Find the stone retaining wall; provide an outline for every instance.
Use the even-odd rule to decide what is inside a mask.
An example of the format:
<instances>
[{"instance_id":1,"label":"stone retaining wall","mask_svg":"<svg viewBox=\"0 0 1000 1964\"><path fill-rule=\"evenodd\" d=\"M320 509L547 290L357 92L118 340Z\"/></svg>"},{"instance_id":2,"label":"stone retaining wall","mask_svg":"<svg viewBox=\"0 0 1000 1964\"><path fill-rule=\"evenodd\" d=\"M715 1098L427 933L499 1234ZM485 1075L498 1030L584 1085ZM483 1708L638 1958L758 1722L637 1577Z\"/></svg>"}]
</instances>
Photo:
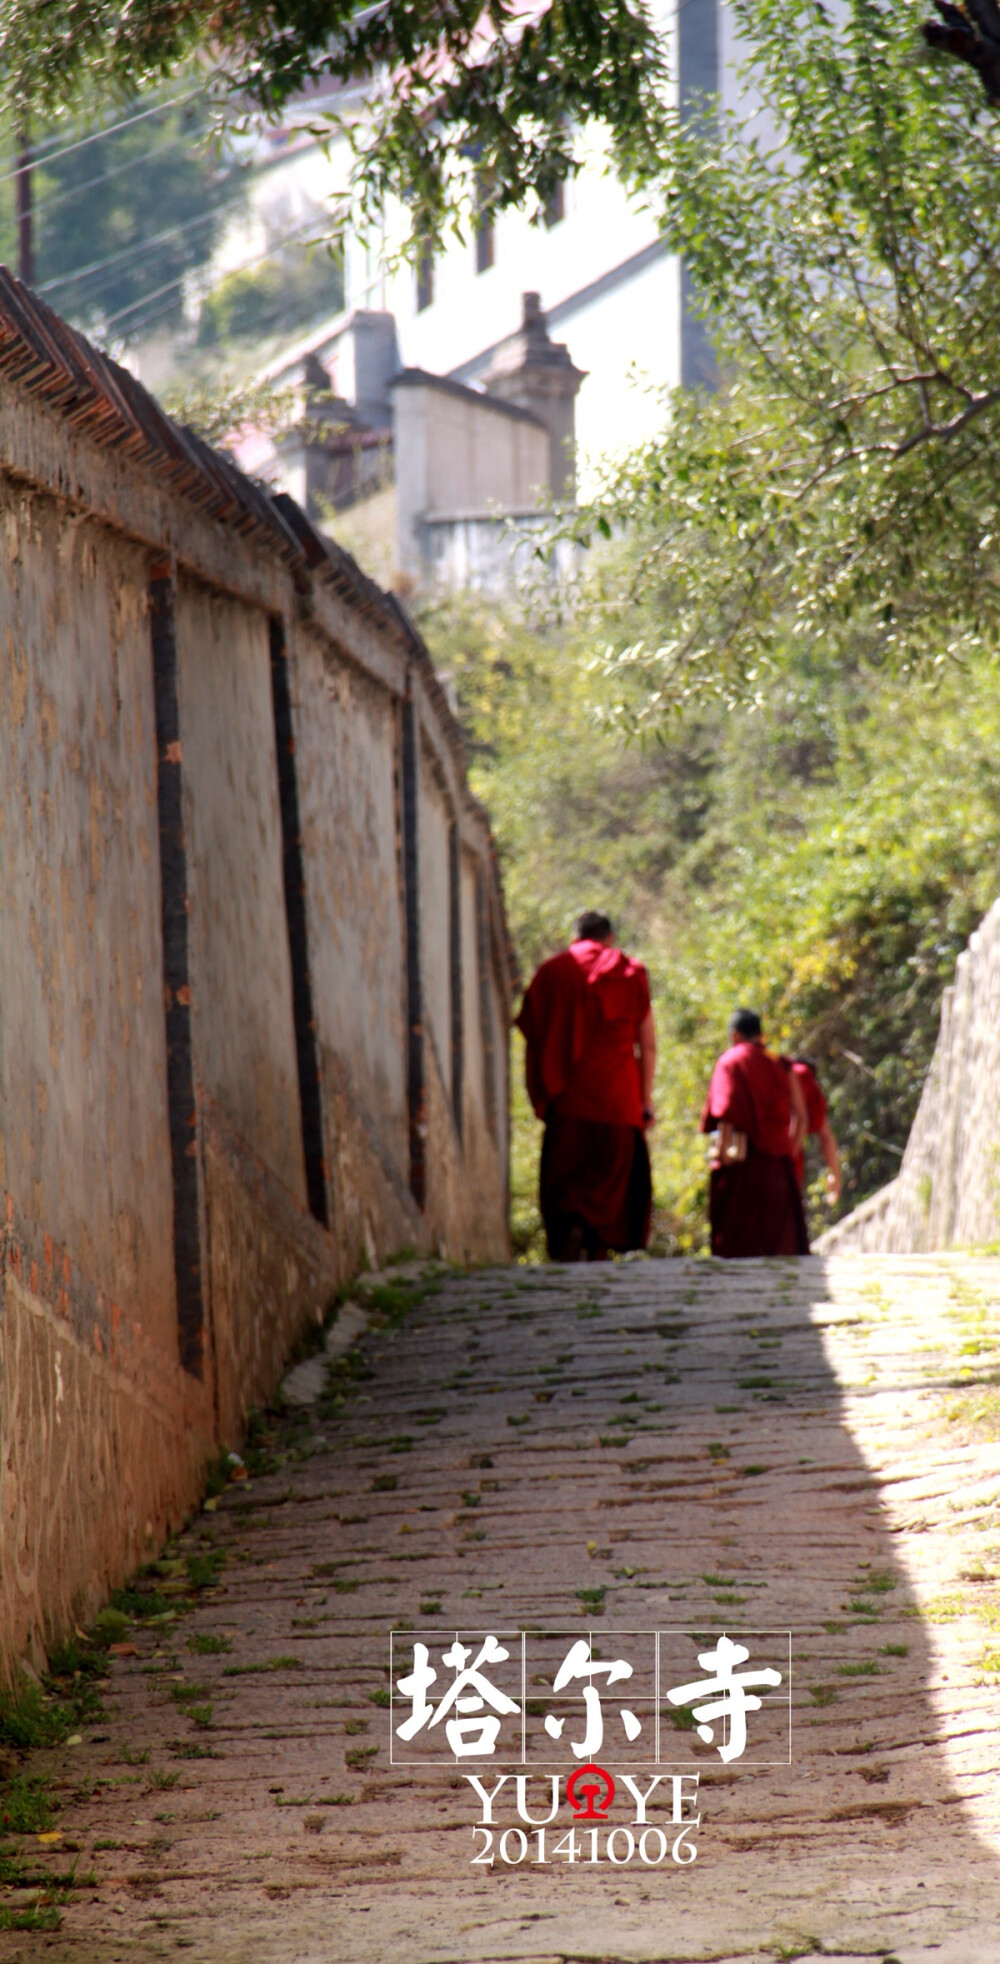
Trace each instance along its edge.
<instances>
[{"instance_id":1,"label":"stone retaining wall","mask_svg":"<svg viewBox=\"0 0 1000 1964\"><path fill-rule=\"evenodd\" d=\"M995 1089L1000 1079L1000 904L996 902L958 960L954 985L944 992L939 1039L897 1178L827 1232L816 1246L820 1253L873 1251L915 1253L955 1247L984 1248L1000 1242L1000 1116Z\"/></svg>"},{"instance_id":2,"label":"stone retaining wall","mask_svg":"<svg viewBox=\"0 0 1000 1964\"><path fill-rule=\"evenodd\" d=\"M340 1280L407 1247L463 1261L507 1254L506 1038L514 979L488 822L467 787L461 738L423 644L403 614L284 497L273 498L164 417L135 381L93 350L0 269L0 1181L5 1197L0 1259L0 1671L25 1654L36 1660L160 1542L196 1500L208 1459L238 1442L250 1408L268 1397L305 1322L322 1316Z\"/></svg>"}]
</instances>

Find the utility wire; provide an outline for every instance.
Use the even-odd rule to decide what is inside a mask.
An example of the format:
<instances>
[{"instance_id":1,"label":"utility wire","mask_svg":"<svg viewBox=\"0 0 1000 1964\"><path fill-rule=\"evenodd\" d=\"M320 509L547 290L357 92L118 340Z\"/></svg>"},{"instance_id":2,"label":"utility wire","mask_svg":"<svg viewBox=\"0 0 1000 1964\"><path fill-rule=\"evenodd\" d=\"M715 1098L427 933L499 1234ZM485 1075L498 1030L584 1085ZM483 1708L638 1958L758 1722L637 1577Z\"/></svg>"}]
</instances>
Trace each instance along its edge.
<instances>
[{"instance_id":1,"label":"utility wire","mask_svg":"<svg viewBox=\"0 0 1000 1964\"><path fill-rule=\"evenodd\" d=\"M140 316L138 320L131 323L127 333L140 335L170 312L174 303L168 300L161 305ZM276 241L268 253L261 255L261 259L268 259L272 252L297 241L298 235L290 234ZM233 273L245 271L260 263L260 259L243 262L240 266L230 269ZM198 295L202 300L212 289L203 285Z\"/></svg>"},{"instance_id":2,"label":"utility wire","mask_svg":"<svg viewBox=\"0 0 1000 1964\"><path fill-rule=\"evenodd\" d=\"M106 258L37 286L35 290L41 294L53 292L56 288L81 284L96 273L118 264L133 262L169 239L182 236L197 228L218 220L223 220L230 214L245 209L245 199L241 196L140 242L136 242ZM307 231L310 224L323 225L323 214L316 210L304 224ZM202 261L202 267L188 267L177 276L181 279L204 268ZM300 233L281 234L276 242L278 246ZM268 246L260 257L267 258L275 246ZM141 296L140 305L153 296ZM317 243L329 243L327 239L317 239ZM247 264L258 263L255 259Z\"/></svg>"},{"instance_id":3,"label":"utility wire","mask_svg":"<svg viewBox=\"0 0 1000 1964\"><path fill-rule=\"evenodd\" d=\"M107 318L102 325L104 332L128 315L171 292L185 281L191 269L186 270L159 288L126 306ZM265 251L227 271L222 277L228 277L234 273L246 271L268 259L280 247L303 240L316 223L313 219L310 225L282 235L271 243ZM169 309L163 307L149 319L154 319ZM141 327L150 323L144 320L136 324Z\"/></svg>"},{"instance_id":4,"label":"utility wire","mask_svg":"<svg viewBox=\"0 0 1000 1964\"><path fill-rule=\"evenodd\" d=\"M63 132L56 130L46 137L41 138L32 146L34 154L40 161L44 161L46 152L60 143ZM189 99L187 97L161 96L142 113L146 115L152 115L157 108L163 109L168 108L176 101ZM103 124L99 129L88 131L86 141L97 141L101 136L114 133L121 125L120 123ZM8 164L17 164L18 152L0 156L0 171ZM127 122L132 120L131 116L123 121Z\"/></svg>"},{"instance_id":5,"label":"utility wire","mask_svg":"<svg viewBox=\"0 0 1000 1964\"><path fill-rule=\"evenodd\" d=\"M35 291L43 295L62 287L85 282L94 274L121 263L133 260L174 238L223 218L243 205L244 199L240 197L201 213L185 222L169 228L96 261L35 286Z\"/></svg>"},{"instance_id":6,"label":"utility wire","mask_svg":"<svg viewBox=\"0 0 1000 1964\"><path fill-rule=\"evenodd\" d=\"M168 108L180 106L205 92L201 86L185 94L154 105L130 117L122 119L43 156L35 150L32 160L40 165L51 163L146 119L151 116L162 113ZM0 176L0 185L10 181L19 176L23 167L19 167Z\"/></svg>"},{"instance_id":7,"label":"utility wire","mask_svg":"<svg viewBox=\"0 0 1000 1964\"><path fill-rule=\"evenodd\" d=\"M88 180L73 184L60 191L47 194L33 203L33 211L38 212L51 209L127 171L132 171L171 148L189 140L186 131L162 139L160 143L137 158L129 158Z\"/></svg>"}]
</instances>

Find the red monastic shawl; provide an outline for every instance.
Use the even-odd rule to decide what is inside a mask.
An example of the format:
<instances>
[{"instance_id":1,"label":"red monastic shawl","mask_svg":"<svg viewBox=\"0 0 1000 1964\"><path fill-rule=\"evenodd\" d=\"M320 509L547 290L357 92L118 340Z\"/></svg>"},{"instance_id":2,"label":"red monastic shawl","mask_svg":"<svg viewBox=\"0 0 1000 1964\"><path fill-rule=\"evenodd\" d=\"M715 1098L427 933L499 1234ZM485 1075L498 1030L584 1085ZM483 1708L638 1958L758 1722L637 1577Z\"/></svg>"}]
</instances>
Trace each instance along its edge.
<instances>
[{"instance_id":1,"label":"red monastic shawl","mask_svg":"<svg viewBox=\"0 0 1000 1964\"><path fill-rule=\"evenodd\" d=\"M759 1152L773 1156L791 1156L791 1100L786 1067L757 1043L741 1040L724 1053L715 1064L702 1117L701 1129L707 1133L724 1122L746 1135Z\"/></svg>"},{"instance_id":2,"label":"red monastic shawl","mask_svg":"<svg viewBox=\"0 0 1000 1964\"><path fill-rule=\"evenodd\" d=\"M642 1124L641 1084L636 1049L639 1028L651 1006L647 970L618 949L584 939L541 965L527 991L516 1023L526 1038L526 1081L536 1116L556 1115L638 1127Z\"/></svg>"}]
</instances>

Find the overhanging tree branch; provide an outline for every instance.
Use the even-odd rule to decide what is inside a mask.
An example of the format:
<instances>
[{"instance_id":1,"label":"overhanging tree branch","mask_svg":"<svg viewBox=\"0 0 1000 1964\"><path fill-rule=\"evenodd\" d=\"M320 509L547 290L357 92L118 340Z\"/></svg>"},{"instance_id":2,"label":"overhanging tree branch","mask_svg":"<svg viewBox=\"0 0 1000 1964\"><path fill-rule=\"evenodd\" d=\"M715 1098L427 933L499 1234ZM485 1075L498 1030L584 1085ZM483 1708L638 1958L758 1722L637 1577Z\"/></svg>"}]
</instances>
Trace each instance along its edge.
<instances>
[{"instance_id":1,"label":"overhanging tree branch","mask_svg":"<svg viewBox=\"0 0 1000 1964\"><path fill-rule=\"evenodd\" d=\"M932 0L940 19L923 23L922 32L927 45L939 52L946 53L969 65L979 76L989 102L1000 108L1000 8L995 0L965 0L961 7L950 4L950 0Z\"/></svg>"}]
</instances>

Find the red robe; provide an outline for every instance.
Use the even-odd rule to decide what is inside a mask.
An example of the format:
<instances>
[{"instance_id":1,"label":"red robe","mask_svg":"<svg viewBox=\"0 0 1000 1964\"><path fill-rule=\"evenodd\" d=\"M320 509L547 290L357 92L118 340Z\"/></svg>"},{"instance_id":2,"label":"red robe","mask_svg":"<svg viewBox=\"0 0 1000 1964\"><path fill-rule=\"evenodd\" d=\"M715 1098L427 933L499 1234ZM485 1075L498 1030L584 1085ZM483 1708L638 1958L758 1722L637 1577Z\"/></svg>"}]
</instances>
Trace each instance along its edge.
<instances>
[{"instance_id":1,"label":"red robe","mask_svg":"<svg viewBox=\"0 0 1000 1964\"><path fill-rule=\"evenodd\" d=\"M702 1117L702 1131L709 1132L724 1123L747 1136L747 1157L712 1169L710 1181L710 1215L712 1254L728 1258L807 1254L809 1247L800 1191L791 1151L791 1103L788 1068L756 1042L739 1041L720 1057L714 1069Z\"/></svg>"},{"instance_id":2,"label":"red robe","mask_svg":"<svg viewBox=\"0 0 1000 1964\"><path fill-rule=\"evenodd\" d=\"M651 1005L646 969L617 949L585 939L542 964L528 988L516 1023L526 1038L526 1083L534 1110L545 1122L540 1181L540 1201L551 1258L560 1259L569 1231L578 1228L590 1253L644 1246L648 1238L651 1195L648 1158L642 1126L642 1087L636 1049L639 1029Z\"/></svg>"}]
</instances>

